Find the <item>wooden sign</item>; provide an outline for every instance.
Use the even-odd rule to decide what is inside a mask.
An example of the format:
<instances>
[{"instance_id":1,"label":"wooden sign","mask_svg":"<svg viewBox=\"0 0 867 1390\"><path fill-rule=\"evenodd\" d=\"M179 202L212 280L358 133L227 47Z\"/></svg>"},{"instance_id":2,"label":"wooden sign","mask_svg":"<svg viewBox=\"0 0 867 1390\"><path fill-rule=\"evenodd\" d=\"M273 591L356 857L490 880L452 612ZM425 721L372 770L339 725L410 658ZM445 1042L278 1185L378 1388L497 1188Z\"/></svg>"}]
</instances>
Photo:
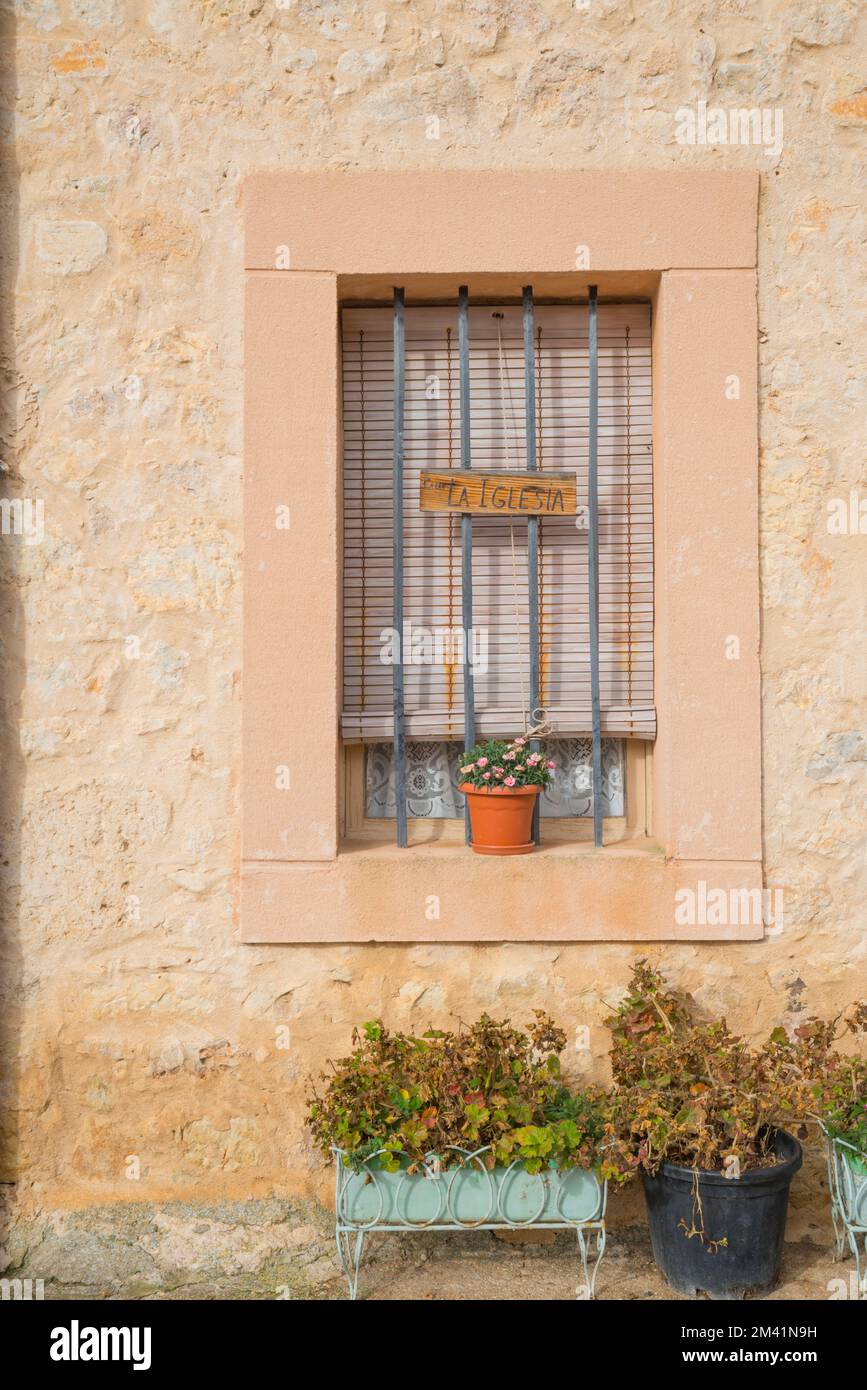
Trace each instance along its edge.
<instances>
[{"instance_id":1,"label":"wooden sign","mask_svg":"<svg viewBox=\"0 0 867 1390\"><path fill-rule=\"evenodd\" d=\"M496 516L542 517L560 515L574 515L578 512L576 475L567 473L513 472L451 469L442 471L423 471L420 476L420 507L422 511L452 512Z\"/></svg>"}]
</instances>

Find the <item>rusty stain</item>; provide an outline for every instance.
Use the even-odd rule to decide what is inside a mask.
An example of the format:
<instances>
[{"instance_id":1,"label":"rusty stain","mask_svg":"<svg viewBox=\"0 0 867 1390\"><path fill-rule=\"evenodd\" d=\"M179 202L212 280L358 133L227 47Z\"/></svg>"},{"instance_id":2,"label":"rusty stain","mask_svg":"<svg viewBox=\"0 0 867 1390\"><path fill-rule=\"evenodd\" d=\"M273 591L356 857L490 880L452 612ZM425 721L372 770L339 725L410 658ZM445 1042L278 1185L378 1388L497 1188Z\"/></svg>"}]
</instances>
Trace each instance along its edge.
<instances>
[{"instance_id":1,"label":"rusty stain","mask_svg":"<svg viewBox=\"0 0 867 1390\"><path fill-rule=\"evenodd\" d=\"M52 59L52 67L59 73L69 73L105 70L107 66L105 51L93 42L84 42L73 45Z\"/></svg>"},{"instance_id":2,"label":"rusty stain","mask_svg":"<svg viewBox=\"0 0 867 1390\"><path fill-rule=\"evenodd\" d=\"M815 551L813 551L801 561L801 568L806 577L813 583L818 593L827 593L831 585L833 565L831 560Z\"/></svg>"},{"instance_id":3,"label":"rusty stain","mask_svg":"<svg viewBox=\"0 0 867 1390\"><path fill-rule=\"evenodd\" d=\"M853 117L859 120L867 120L867 87L853 96L834 103L830 108L831 114L842 117Z\"/></svg>"}]
</instances>

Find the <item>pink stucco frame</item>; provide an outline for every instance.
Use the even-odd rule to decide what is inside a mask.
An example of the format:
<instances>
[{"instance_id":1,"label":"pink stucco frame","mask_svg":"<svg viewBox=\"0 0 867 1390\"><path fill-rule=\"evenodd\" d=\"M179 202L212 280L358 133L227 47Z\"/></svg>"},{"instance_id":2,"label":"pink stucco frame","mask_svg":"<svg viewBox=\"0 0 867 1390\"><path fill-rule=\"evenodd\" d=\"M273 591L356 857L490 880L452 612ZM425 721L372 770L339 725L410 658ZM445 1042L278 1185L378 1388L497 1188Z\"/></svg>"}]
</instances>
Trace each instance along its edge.
<instances>
[{"instance_id":1,"label":"pink stucco frame","mask_svg":"<svg viewBox=\"0 0 867 1390\"><path fill-rule=\"evenodd\" d=\"M757 921L677 924L674 895L683 888L756 891L762 886L758 551L756 250L758 178L753 172L615 172L269 173L246 182L245 568L244 572L242 936L249 942L331 941L753 939L763 934ZM514 860L479 859L461 846L342 846L339 841L341 502L338 305L348 295L380 296L396 282L413 294L452 296L463 281L505 291L532 281L538 293L582 294L591 281L605 294L644 292L653 299L656 704L659 730L652 759L652 842L605 847L553 845Z\"/></svg>"}]
</instances>

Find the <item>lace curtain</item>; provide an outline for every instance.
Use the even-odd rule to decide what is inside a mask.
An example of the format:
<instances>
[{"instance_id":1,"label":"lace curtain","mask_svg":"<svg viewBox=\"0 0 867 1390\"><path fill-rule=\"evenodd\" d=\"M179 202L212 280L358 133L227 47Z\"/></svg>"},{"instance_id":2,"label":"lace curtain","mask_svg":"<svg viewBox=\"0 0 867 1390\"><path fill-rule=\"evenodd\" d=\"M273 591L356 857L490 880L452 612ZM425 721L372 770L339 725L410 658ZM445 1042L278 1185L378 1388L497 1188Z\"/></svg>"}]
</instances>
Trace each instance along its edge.
<instances>
[{"instance_id":1,"label":"lace curtain","mask_svg":"<svg viewBox=\"0 0 867 1390\"><path fill-rule=\"evenodd\" d=\"M462 754L462 746L456 742L411 741L406 744L406 783L409 817L463 818L464 798L458 790L458 767ZM589 737L545 741L545 752L556 764L552 782L539 800L542 817L591 817L592 763L591 741ZM393 749L392 743L375 743L366 746L366 815L370 818L395 818L395 801ZM624 809L623 740L604 738L602 748L602 809L605 817L623 816Z\"/></svg>"}]
</instances>

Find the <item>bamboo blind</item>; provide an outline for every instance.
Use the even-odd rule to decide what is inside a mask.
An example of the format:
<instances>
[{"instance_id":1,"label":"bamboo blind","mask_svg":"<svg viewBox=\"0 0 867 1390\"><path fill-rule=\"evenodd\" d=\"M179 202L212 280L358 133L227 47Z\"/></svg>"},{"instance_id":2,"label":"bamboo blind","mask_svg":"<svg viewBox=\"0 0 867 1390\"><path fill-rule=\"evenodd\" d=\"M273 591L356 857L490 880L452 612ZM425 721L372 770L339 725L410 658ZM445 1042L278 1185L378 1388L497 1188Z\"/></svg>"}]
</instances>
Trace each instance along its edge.
<instances>
[{"instance_id":1,"label":"bamboo blind","mask_svg":"<svg viewBox=\"0 0 867 1390\"><path fill-rule=\"evenodd\" d=\"M599 306L600 663L602 730L606 736L653 738L653 563L650 311L646 304ZM392 625L392 317L390 309L348 309L343 312L344 547L344 685L342 731L345 738L382 739L392 736L392 669L381 661L383 631ZM415 629L459 631L461 623L460 519L419 511L419 471L460 466L457 313L451 308L406 309L405 558L405 619ZM475 672L476 728L480 736L512 735L523 729L528 676L526 524L478 516L473 520L473 625L488 638L488 670ZM557 736L582 735L590 729L590 667L586 530L577 529L574 516L540 521L540 702ZM588 432L588 314L586 306L555 305L535 309L538 462L541 470L577 472L579 505L587 502ZM526 465L521 307L490 306L469 310L472 465L481 468L523 470ZM458 655L453 663L405 664L406 729L412 738L463 738L461 669Z\"/></svg>"}]
</instances>

